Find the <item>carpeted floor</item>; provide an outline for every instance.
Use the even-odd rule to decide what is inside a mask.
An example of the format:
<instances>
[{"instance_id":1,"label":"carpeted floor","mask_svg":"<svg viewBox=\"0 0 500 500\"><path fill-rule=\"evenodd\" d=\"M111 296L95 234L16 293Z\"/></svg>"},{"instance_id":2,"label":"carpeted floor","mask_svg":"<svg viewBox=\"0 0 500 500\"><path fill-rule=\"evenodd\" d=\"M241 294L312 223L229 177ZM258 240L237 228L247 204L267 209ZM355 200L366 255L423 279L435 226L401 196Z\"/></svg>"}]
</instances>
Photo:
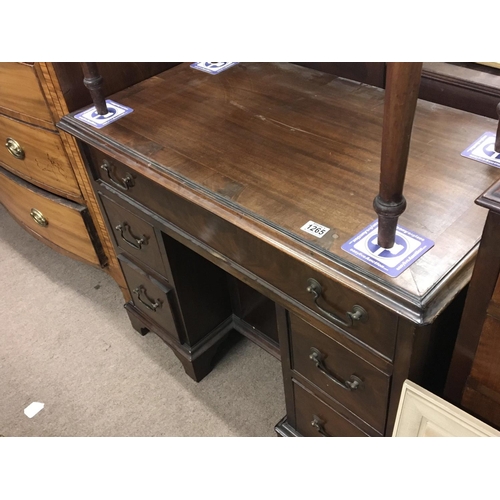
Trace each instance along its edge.
<instances>
[{"instance_id":1,"label":"carpeted floor","mask_svg":"<svg viewBox=\"0 0 500 500\"><path fill-rule=\"evenodd\" d=\"M6 436L274 436L273 427L285 413L280 362L244 338L237 343L202 382L197 384L185 374L179 361L162 341L152 333L142 337L131 327L123 307L123 299L118 287L104 272L60 255L36 240L19 227L0 204L0 284L1 288L0 315L0 434ZM23 410L32 402L44 403L44 408L30 420Z\"/></svg>"}]
</instances>

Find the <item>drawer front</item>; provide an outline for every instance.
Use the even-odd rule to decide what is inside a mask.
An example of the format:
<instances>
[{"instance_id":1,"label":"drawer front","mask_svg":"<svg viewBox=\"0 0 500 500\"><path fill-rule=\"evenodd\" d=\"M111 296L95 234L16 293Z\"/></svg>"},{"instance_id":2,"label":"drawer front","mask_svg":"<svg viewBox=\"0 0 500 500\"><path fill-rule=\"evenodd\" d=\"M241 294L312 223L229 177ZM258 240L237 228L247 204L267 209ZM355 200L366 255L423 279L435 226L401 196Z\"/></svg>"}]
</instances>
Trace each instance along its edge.
<instances>
[{"instance_id":1,"label":"drawer front","mask_svg":"<svg viewBox=\"0 0 500 500\"><path fill-rule=\"evenodd\" d=\"M290 329L292 357L292 369L314 384L354 413L371 426L384 433L390 382L390 377L377 369L337 342L293 314L290 314Z\"/></svg>"},{"instance_id":2,"label":"drawer front","mask_svg":"<svg viewBox=\"0 0 500 500\"><path fill-rule=\"evenodd\" d=\"M88 152L94 177L116 188L141 204L209 246L224 256L239 264L305 306L336 327L341 329L390 359L394 356L395 343L397 328L397 316L392 312L312 269L307 265L208 211L182 198L94 148L83 146ZM349 323L349 313L355 313L355 306L360 306L367 312L361 321L353 321L351 325L341 325L338 320L332 320L328 313L334 314L344 321ZM311 288L310 278L319 282L321 290L316 297Z\"/></svg>"},{"instance_id":3,"label":"drawer front","mask_svg":"<svg viewBox=\"0 0 500 500\"><path fill-rule=\"evenodd\" d=\"M12 174L0 168L0 201L18 222L33 235L55 249L74 258L96 265L101 264L98 255L102 256L96 233L86 207L68 201L46 192L18 178ZM96 248L92 243L96 241Z\"/></svg>"},{"instance_id":4,"label":"drawer front","mask_svg":"<svg viewBox=\"0 0 500 500\"><path fill-rule=\"evenodd\" d=\"M311 393L295 383L294 388L296 428L299 433L306 437L365 437L369 435L360 429L353 423L322 402Z\"/></svg>"},{"instance_id":5,"label":"drawer front","mask_svg":"<svg viewBox=\"0 0 500 500\"><path fill-rule=\"evenodd\" d=\"M0 149L0 161L12 172L40 187L60 195L75 199L83 199L71 166L64 150L59 134L0 115L0 137L2 142Z\"/></svg>"},{"instance_id":6,"label":"drawer front","mask_svg":"<svg viewBox=\"0 0 500 500\"><path fill-rule=\"evenodd\" d=\"M182 335L179 334L180 329L173 310L174 293L172 289L161 283L131 262L122 255L118 257L135 306L155 323L172 337L183 343Z\"/></svg>"},{"instance_id":7,"label":"drawer front","mask_svg":"<svg viewBox=\"0 0 500 500\"><path fill-rule=\"evenodd\" d=\"M149 223L136 216L101 193L99 193L100 198L112 232L116 246L130 255L134 257L164 277L167 273L164 264L154 229Z\"/></svg>"},{"instance_id":8,"label":"drawer front","mask_svg":"<svg viewBox=\"0 0 500 500\"><path fill-rule=\"evenodd\" d=\"M53 120L39 84L35 70L32 65L19 63L8 63L2 62L0 65L0 107L2 111L8 114L12 110L18 118L18 114L27 115L48 122L52 127Z\"/></svg>"}]
</instances>

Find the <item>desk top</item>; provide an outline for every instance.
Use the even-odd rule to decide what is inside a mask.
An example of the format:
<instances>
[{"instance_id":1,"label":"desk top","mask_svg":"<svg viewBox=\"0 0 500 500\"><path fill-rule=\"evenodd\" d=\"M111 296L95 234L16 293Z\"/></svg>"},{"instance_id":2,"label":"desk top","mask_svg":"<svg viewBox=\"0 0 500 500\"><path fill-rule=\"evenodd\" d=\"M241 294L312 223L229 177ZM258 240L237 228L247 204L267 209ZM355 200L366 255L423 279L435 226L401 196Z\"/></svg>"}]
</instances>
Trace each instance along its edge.
<instances>
[{"instance_id":1,"label":"desk top","mask_svg":"<svg viewBox=\"0 0 500 500\"><path fill-rule=\"evenodd\" d=\"M123 162L190 199L195 199L221 216L238 222L241 227L266 239L272 244L327 271L341 281L359 289L369 286L376 301L383 295L392 300L402 299L420 309L429 309L429 317L444 306L468 281L487 211L475 205L474 200L500 177L499 169L459 156L461 152L485 132L497 130L495 120L419 100L414 124L404 193L409 206L398 222L402 225L434 241L436 245L398 277L391 278L345 252L340 246L377 218L371 204L378 191L384 96L383 90L287 63L241 63L215 76L193 69L187 62L110 97L114 100L134 109L132 113L100 130L95 129L69 116L61 122L60 127L106 152L115 151ZM320 239L299 230L309 219L332 229ZM449 297L445 301L435 299L444 289Z\"/></svg>"}]
</instances>

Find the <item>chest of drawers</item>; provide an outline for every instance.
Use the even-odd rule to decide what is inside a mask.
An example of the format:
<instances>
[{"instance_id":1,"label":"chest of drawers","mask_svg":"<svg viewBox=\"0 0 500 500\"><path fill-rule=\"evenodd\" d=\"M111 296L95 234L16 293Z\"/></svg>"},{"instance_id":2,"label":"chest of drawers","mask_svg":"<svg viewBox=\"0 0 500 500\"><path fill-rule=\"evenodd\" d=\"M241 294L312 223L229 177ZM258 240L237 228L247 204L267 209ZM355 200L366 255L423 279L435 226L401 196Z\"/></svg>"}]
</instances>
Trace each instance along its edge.
<instances>
[{"instance_id":1,"label":"chest of drawers","mask_svg":"<svg viewBox=\"0 0 500 500\"><path fill-rule=\"evenodd\" d=\"M0 173L1 179L0 200L15 219L30 233L51 247L67 255L97 266L106 265L107 259L72 166L63 144L41 84L42 75L33 64L11 63L0 63L0 136L3 142L0 152Z\"/></svg>"},{"instance_id":2,"label":"chest of drawers","mask_svg":"<svg viewBox=\"0 0 500 500\"><path fill-rule=\"evenodd\" d=\"M109 271L128 296L121 271L117 262L81 159L73 139L57 129L55 124L59 118L77 108L91 102L82 80L83 76L78 63L41 63L0 63L0 138L2 142L0 150L0 201L21 226L38 239L63 254ZM166 69L175 63L101 63L100 67L107 79L107 91L117 91Z\"/></svg>"},{"instance_id":3,"label":"chest of drawers","mask_svg":"<svg viewBox=\"0 0 500 500\"><path fill-rule=\"evenodd\" d=\"M391 434L403 381L408 378L436 392L441 393L461 312L464 290L470 279L484 215L472 200L498 176L496 169L461 158L459 153L487 129L497 127L493 120L423 102L418 103L406 188L409 206L400 223L426 234L436 245L398 278L390 278L340 250L343 243L375 219L371 200L378 189L383 91L289 64L240 64L216 76L201 73L184 64L111 97L134 110L130 115L98 131L68 115L58 125L76 137L133 299L125 305L134 326L140 333L155 332L173 349L191 376L198 381L211 370L217 353L235 330L254 339L282 361L287 416L277 427L278 435L335 436L382 436ZM327 236L320 240L299 230L310 219L331 228Z\"/></svg>"}]
</instances>

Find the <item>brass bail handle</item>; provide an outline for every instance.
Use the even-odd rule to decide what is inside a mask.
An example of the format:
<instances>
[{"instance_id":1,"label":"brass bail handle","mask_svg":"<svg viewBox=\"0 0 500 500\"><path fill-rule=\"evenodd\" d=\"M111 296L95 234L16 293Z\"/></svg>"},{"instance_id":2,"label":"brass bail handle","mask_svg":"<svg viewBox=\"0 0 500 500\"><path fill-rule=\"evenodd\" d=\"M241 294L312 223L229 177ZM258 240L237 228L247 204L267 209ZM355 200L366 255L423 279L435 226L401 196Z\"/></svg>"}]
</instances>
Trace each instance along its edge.
<instances>
[{"instance_id":1,"label":"brass bail handle","mask_svg":"<svg viewBox=\"0 0 500 500\"><path fill-rule=\"evenodd\" d=\"M122 190L126 191L130 189L130 188L134 186L134 181L132 176L128 173L122 178L117 180L113 178L112 169L111 164L107 160L103 160L100 168L106 172L110 183L116 187Z\"/></svg>"},{"instance_id":2,"label":"brass bail handle","mask_svg":"<svg viewBox=\"0 0 500 500\"><path fill-rule=\"evenodd\" d=\"M48 226L48 222L47 220L40 211L34 208L32 208L30 212L30 215L35 222L39 225L43 227L47 227Z\"/></svg>"},{"instance_id":3,"label":"brass bail handle","mask_svg":"<svg viewBox=\"0 0 500 500\"><path fill-rule=\"evenodd\" d=\"M133 290L133 292L137 297L140 302L149 309L154 312L156 312L157 308L162 306L162 302L158 299L154 301L147 296L146 290L143 285L139 285L138 287ZM143 295L148 302L142 299L141 295Z\"/></svg>"},{"instance_id":4,"label":"brass bail handle","mask_svg":"<svg viewBox=\"0 0 500 500\"><path fill-rule=\"evenodd\" d=\"M368 314L364 308L358 305L354 305L351 311L347 311L345 320L332 312L328 311L321 306L318 301L322 293L322 287L318 281L310 277L307 282L306 291L312 295L314 303L318 309L320 311L331 320L338 325L347 328L353 326L354 322L363 322L367 320Z\"/></svg>"},{"instance_id":5,"label":"brass bail handle","mask_svg":"<svg viewBox=\"0 0 500 500\"><path fill-rule=\"evenodd\" d=\"M25 153L23 149L19 143L15 140L9 137L6 141L5 145L11 155L18 159L23 160L25 157Z\"/></svg>"},{"instance_id":6,"label":"brass bail handle","mask_svg":"<svg viewBox=\"0 0 500 500\"><path fill-rule=\"evenodd\" d=\"M336 376L327 369L324 363L324 356L316 347L310 347L310 353L309 358L315 365L318 370L330 380L339 386L346 390L350 391L354 391L363 386L362 380L358 377L354 375L350 375L350 380L343 380Z\"/></svg>"}]
</instances>

